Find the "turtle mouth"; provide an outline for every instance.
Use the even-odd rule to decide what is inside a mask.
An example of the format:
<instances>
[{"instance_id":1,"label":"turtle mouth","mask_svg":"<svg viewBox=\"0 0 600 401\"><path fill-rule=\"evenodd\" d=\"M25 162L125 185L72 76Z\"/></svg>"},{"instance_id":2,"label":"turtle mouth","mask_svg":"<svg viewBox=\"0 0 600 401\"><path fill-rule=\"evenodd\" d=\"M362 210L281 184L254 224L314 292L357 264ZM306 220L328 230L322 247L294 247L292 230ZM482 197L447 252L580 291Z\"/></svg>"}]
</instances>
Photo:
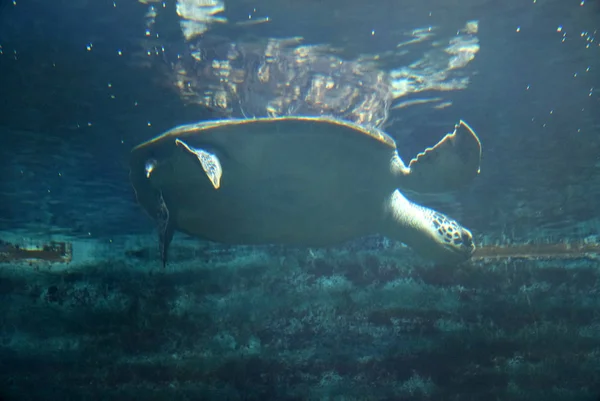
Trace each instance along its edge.
<instances>
[{"instance_id":1,"label":"turtle mouth","mask_svg":"<svg viewBox=\"0 0 600 401\"><path fill-rule=\"evenodd\" d=\"M470 258L474 252L476 248L476 247L473 241L473 237L470 231L464 228L463 227L461 234L460 239L461 237L461 248L464 254L466 254L468 258Z\"/></svg>"},{"instance_id":2,"label":"turtle mouth","mask_svg":"<svg viewBox=\"0 0 600 401\"><path fill-rule=\"evenodd\" d=\"M472 237L469 237L468 240L464 240L463 243L463 253L469 258L472 256L475 251L476 247L472 239Z\"/></svg>"},{"instance_id":3,"label":"turtle mouth","mask_svg":"<svg viewBox=\"0 0 600 401\"><path fill-rule=\"evenodd\" d=\"M447 242L443 245L447 252L451 255L449 258L453 262L462 262L466 261L471 258L476 248L476 247L473 241L473 237L469 230L462 228L461 229L460 235L455 237L452 242Z\"/></svg>"},{"instance_id":4,"label":"turtle mouth","mask_svg":"<svg viewBox=\"0 0 600 401\"><path fill-rule=\"evenodd\" d=\"M473 242L472 235L468 230L464 229L461 235L462 244L467 248L471 249L471 253L473 250L474 252L475 246Z\"/></svg>"},{"instance_id":5,"label":"turtle mouth","mask_svg":"<svg viewBox=\"0 0 600 401\"><path fill-rule=\"evenodd\" d=\"M454 255L459 259L467 259L471 257L475 250L475 245L471 242L470 245L462 245L458 247L455 245L446 245L445 247L450 253Z\"/></svg>"}]
</instances>

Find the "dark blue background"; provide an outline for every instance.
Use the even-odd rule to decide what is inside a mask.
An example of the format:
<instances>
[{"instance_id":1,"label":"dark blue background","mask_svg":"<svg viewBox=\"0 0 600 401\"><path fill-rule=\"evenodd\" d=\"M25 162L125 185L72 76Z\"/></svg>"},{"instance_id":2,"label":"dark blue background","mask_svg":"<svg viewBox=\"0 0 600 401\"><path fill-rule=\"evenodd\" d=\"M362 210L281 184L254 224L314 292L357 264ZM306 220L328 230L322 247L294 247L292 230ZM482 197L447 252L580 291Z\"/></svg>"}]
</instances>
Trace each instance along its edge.
<instances>
[{"instance_id":1,"label":"dark blue background","mask_svg":"<svg viewBox=\"0 0 600 401\"><path fill-rule=\"evenodd\" d=\"M484 146L482 173L473 186L459 196L460 206L448 209L480 237L538 240L563 236L579 238L596 232L598 217L595 201L600 194L600 95L600 40L595 37L600 26L600 7L597 1L586 2L558 0L540 2L471 0L458 2L379 1L374 3L322 2L228 2L225 14L231 21L242 21L255 6L259 16L269 16L271 23L249 27L217 24L213 32L234 41L243 36L268 37L305 36L305 43L327 43L342 48L345 56L386 51L401 41L400 32L433 24L443 32L451 32L471 18L479 21L480 51L469 67L474 75L468 89L447 95L454 105L441 111L423 107L397 110L391 115L405 127L399 139L399 122L386 129L403 143L402 154L408 157L439 139L441 126L450 127L461 117L477 129ZM132 146L175 125L211 117L210 113L195 106L184 106L166 84L158 67L142 68L138 57L144 37L146 5L133 2L91 1L19 1L17 5L4 1L0 16L0 80L1 190L0 228L66 229L77 235L107 236L145 231L152 227L133 202L127 176L127 155ZM167 9L159 14L162 39L173 52L182 44L173 4L167 1Z\"/></svg>"}]
</instances>

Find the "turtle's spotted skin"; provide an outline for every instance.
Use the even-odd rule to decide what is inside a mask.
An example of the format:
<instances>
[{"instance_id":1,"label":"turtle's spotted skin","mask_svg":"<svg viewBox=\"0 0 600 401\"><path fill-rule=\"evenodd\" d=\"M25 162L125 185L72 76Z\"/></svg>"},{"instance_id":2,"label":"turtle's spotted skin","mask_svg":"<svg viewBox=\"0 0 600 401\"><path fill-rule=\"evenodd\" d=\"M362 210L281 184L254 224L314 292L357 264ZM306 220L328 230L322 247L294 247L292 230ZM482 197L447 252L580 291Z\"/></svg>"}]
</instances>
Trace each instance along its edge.
<instances>
[{"instance_id":1,"label":"turtle's spotted skin","mask_svg":"<svg viewBox=\"0 0 600 401\"><path fill-rule=\"evenodd\" d=\"M432 222L434 227L447 244L461 245L464 244L468 246L472 241L472 236L465 232L465 229L460 226L457 222L438 212L434 212L432 215Z\"/></svg>"},{"instance_id":2,"label":"turtle's spotted skin","mask_svg":"<svg viewBox=\"0 0 600 401\"><path fill-rule=\"evenodd\" d=\"M473 130L462 121L435 146L427 149L406 165L398 154L395 141L382 131L327 117L279 117L247 120L219 120L177 127L137 147L132 151L130 177L140 205L158 222L162 256L165 263L171 232L177 230L203 239L232 244L287 244L318 247L334 245L358 237L378 233L403 242L425 256L439 262L465 261L474 250L471 233L449 217L411 202L400 191L404 189L425 192L437 192L457 189L471 181L479 172L481 145Z\"/></svg>"}]
</instances>

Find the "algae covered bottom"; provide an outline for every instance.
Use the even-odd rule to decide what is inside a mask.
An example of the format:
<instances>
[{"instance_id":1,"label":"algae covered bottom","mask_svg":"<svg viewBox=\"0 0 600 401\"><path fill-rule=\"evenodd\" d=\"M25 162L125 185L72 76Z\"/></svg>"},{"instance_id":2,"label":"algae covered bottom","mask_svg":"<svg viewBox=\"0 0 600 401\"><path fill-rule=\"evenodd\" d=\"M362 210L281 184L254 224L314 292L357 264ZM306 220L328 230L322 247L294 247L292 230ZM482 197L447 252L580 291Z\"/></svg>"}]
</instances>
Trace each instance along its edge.
<instances>
[{"instance_id":1,"label":"algae covered bottom","mask_svg":"<svg viewBox=\"0 0 600 401\"><path fill-rule=\"evenodd\" d=\"M107 245L73 243L73 261L68 265L31 266L16 263L0 265L2 336L0 347L0 394L11 400L76 399L337 400L557 400L595 400L600 391L599 355L598 284L600 276L593 259L486 259L459 267L437 267L422 264L404 247L373 239L369 250L303 250L272 246L260 247L200 246L183 238L174 243L169 266L165 271L156 264L154 238L131 238L127 247L123 238Z\"/></svg>"}]
</instances>

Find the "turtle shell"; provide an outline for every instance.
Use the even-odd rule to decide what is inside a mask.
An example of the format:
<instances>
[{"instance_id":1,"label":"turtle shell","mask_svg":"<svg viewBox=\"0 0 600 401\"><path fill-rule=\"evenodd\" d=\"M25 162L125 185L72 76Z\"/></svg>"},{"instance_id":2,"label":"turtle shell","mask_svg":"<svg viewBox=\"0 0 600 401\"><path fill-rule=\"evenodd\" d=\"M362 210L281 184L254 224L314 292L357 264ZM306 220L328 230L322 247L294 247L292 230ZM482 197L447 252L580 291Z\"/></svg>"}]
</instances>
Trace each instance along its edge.
<instances>
[{"instance_id":1,"label":"turtle shell","mask_svg":"<svg viewBox=\"0 0 600 401\"><path fill-rule=\"evenodd\" d=\"M356 124L327 117L278 117L243 120L222 120L181 126L138 146L132 151L130 177L139 202L150 215L156 217L166 206L172 228L198 237L224 243L244 244L263 243L282 243L311 246L324 246L376 232L383 215L382 206L396 186L390 170L390 162L396 153L396 143L392 138L375 128L366 128ZM204 152L218 161L222 176L217 187L199 160L198 152Z\"/></svg>"}]
</instances>

